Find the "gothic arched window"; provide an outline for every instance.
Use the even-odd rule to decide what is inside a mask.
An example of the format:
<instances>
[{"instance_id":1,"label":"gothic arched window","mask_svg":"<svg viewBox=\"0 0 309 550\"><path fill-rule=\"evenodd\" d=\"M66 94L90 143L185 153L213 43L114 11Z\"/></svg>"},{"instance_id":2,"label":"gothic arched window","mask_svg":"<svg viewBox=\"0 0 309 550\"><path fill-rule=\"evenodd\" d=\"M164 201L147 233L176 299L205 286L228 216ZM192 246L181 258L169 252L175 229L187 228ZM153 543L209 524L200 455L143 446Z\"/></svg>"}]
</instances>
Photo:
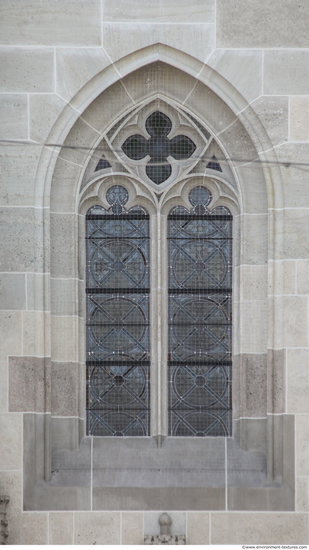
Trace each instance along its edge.
<instances>
[{"instance_id":1,"label":"gothic arched window","mask_svg":"<svg viewBox=\"0 0 309 550\"><path fill-rule=\"evenodd\" d=\"M87 263L87 362L87 433L94 435L109 436L140 436L149 435L149 378L150 356L149 319L149 216L144 208L134 207L127 211L125 205L128 199L128 192L123 186L114 186L108 189L106 197L111 207L107 210L97 206L91 208L86 215Z\"/></svg>"},{"instance_id":2,"label":"gothic arched window","mask_svg":"<svg viewBox=\"0 0 309 550\"><path fill-rule=\"evenodd\" d=\"M153 416L160 416L158 403L163 403L165 434L172 436L229 436L232 432L232 400L231 391L232 369L231 339L232 317L232 215L226 205L215 205L220 193L216 177L220 173L221 189L225 189L224 177L229 173L223 170L217 158L220 149L206 129L191 116L174 112L170 106L152 112L149 104L131 119L123 119L107 132L103 142L105 154L96 165L94 182L101 180L98 196L102 205L91 206L86 216L87 269L86 278L87 312L87 434L104 436L153 436ZM159 289L166 289L166 296L158 307L154 304L160 294ZM154 199L150 216L145 206L151 195ZM157 328L161 324L164 335Z\"/></svg>"},{"instance_id":3,"label":"gothic arched window","mask_svg":"<svg viewBox=\"0 0 309 550\"><path fill-rule=\"evenodd\" d=\"M231 434L232 421L231 414L231 335L232 313L231 297L232 287L232 216L226 207L217 207L212 212L207 209L212 197L207 188L199 186L192 189L189 194L189 200L192 206L191 212L181 206L174 207L168 215L169 264L169 434L175 436L226 436Z\"/></svg>"}]
</instances>

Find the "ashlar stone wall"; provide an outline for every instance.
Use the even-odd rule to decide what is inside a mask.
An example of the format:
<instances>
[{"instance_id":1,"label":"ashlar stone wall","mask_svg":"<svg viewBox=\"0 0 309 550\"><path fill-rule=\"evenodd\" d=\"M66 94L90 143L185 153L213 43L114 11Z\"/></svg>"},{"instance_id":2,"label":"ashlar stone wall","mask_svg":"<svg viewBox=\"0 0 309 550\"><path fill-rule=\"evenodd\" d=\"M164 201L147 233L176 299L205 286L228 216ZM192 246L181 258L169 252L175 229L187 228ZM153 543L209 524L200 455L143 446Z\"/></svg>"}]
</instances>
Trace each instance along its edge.
<instances>
[{"instance_id":1,"label":"ashlar stone wall","mask_svg":"<svg viewBox=\"0 0 309 550\"><path fill-rule=\"evenodd\" d=\"M1 3L0 10L0 202L0 493L11 496L7 511L10 544L142 544L144 534L159 534L158 518L168 505L173 534L185 534L189 544L308 544L309 410L308 272L309 264L309 71L308 2L287 0L194 0L189 3L184 0L62 0L15 0ZM234 386L233 394L235 427L233 438L205 442L209 458L218 448L217 468L205 459L206 476L199 493L185 490L179 481L181 463L175 467L175 482L167 478L168 504L149 483L147 460L140 464L144 482L128 490L125 463L118 466L125 481L110 486L107 500L105 460L112 466L114 440L108 448L102 440L84 437L84 367L83 242L84 212L81 191L94 152L106 130L124 113L153 94L160 94L191 112L210 128L225 154L236 185L235 221ZM163 441L161 451L153 437L143 456L157 457L174 442ZM183 463L193 470L192 448L202 443L183 443ZM212 485L209 480L215 470L220 480ZM162 80L151 80L159 66ZM133 458L128 441L124 458Z\"/></svg>"}]
</instances>

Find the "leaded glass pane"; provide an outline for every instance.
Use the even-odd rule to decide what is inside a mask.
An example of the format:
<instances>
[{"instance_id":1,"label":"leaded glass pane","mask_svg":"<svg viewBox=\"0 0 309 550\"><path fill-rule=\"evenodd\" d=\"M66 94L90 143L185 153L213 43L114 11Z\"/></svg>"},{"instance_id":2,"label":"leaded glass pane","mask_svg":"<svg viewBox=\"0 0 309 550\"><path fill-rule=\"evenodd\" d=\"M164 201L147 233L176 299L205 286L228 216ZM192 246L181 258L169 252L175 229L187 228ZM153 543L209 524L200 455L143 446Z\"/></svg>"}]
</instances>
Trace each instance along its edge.
<instances>
[{"instance_id":1,"label":"leaded glass pane","mask_svg":"<svg viewBox=\"0 0 309 550\"><path fill-rule=\"evenodd\" d=\"M142 207L134 207L127 211L124 206L128 200L128 192L123 186L114 186L107 191L106 198L110 205L108 210L96 206L90 209L86 217L86 247L87 263L86 274L87 318L86 331L87 353L87 433L92 435L109 436L136 436L149 435L149 391L150 359L149 316L149 215Z\"/></svg>"},{"instance_id":2,"label":"leaded glass pane","mask_svg":"<svg viewBox=\"0 0 309 550\"><path fill-rule=\"evenodd\" d=\"M232 216L227 208L219 207L210 212L207 207L211 200L211 193L204 186L199 186L190 191L189 198L192 205L192 211L180 206L172 209L168 217L169 237L169 338L169 434L176 436L222 436L231 435L232 418L231 383L232 378L231 361L232 306L231 298L232 290Z\"/></svg>"}]
</instances>

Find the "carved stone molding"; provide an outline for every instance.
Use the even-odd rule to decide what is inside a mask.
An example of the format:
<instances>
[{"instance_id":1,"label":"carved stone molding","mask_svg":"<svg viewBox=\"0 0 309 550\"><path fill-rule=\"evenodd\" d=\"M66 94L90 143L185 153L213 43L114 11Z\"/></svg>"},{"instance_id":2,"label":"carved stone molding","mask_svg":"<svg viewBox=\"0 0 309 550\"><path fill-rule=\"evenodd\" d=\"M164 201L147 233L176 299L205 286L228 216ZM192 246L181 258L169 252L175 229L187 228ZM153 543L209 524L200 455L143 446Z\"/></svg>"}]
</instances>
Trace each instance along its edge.
<instances>
[{"instance_id":1,"label":"carved stone molding","mask_svg":"<svg viewBox=\"0 0 309 550\"><path fill-rule=\"evenodd\" d=\"M8 527L8 523L6 515L6 507L10 501L10 497L6 495L0 495L0 544L7 544L8 542L8 534L9 536Z\"/></svg>"},{"instance_id":2,"label":"carved stone molding","mask_svg":"<svg viewBox=\"0 0 309 550\"><path fill-rule=\"evenodd\" d=\"M163 544L168 545L185 545L186 543L185 535L171 535L171 530L172 518L166 513L162 513L158 519L158 522L160 526L160 535L144 535L144 544L149 545L159 545Z\"/></svg>"}]
</instances>

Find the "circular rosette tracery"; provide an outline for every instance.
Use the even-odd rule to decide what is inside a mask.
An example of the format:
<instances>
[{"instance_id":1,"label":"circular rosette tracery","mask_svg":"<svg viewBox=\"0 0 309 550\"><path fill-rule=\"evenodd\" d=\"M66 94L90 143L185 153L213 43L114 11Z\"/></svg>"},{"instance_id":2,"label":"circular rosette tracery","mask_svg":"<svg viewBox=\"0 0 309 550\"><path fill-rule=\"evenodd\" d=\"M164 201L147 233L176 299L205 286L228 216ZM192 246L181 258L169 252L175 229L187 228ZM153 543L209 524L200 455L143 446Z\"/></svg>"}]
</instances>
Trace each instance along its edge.
<instances>
[{"instance_id":1,"label":"circular rosette tracery","mask_svg":"<svg viewBox=\"0 0 309 550\"><path fill-rule=\"evenodd\" d=\"M139 406L139 401L144 399L147 386L147 368L132 362L125 362L121 356L117 363L117 358L113 358L112 362L95 367L92 371L90 381L90 386L93 397L102 408L124 408L134 406Z\"/></svg>"},{"instance_id":2,"label":"circular rosette tracery","mask_svg":"<svg viewBox=\"0 0 309 550\"><path fill-rule=\"evenodd\" d=\"M147 262L142 250L139 246L130 240L123 239L118 241L110 239L106 239L99 247L95 249L91 256L90 261L91 274L97 286L104 288L106 286L114 288L139 287L144 283L147 270Z\"/></svg>"},{"instance_id":3,"label":"circular rosette tracery","mask_svg":"<svg viewBox=\"0 0 309 550\"><path fill-rule=\"evenodd\" d=\"M227 314L221 303L209 298L199 297L178 298L177 302L179 303L174 312L172 320L172 327L174 335L180 346L185 349L199 353L210 352L222 347L228 335L228 319Z\"/></svg>"},{"instance_id":4,"label":"circular rosette tracery","mask_svg":"<svg viewBox=\"0 0 309 550\"><path fill-rule=\"evenodd\" d=\"M217 243L190 241L186 238L176 250L172 258L172 274L175 287L184 288L219 288L223 286L227 276L228 270L228 262L224 252Z\"/></svg>"},{"instance_id":5,"label":"circular rosette tracery","mask_svg":"<svg viewBox=\"0 0 309 550\"><path fill-rule=\"evenodd\" d=\"M188 362L174 368L172 379L172 387L175 398L178 400L182 407L186 407L194 409L198 408L200 409L217 408L219 409L226 408L228 395L229 383L229 374L224 366L193 365Z\"/></svg>"},{"instance_id":6,"label":"circular rosette tracery","mask_svg":"<svg viewBox=\"0 0 309 550\"><path fill-rule=\"evenodd\" d=\"M98 344L100 348L110 353L129 353L133 351L137 348L142 348L147 324L145 313L140 305L132 299L116 296L105 299L96 299L97 305L92 313L90 323L92 335Z\"/></svg>"}]
</instances>

